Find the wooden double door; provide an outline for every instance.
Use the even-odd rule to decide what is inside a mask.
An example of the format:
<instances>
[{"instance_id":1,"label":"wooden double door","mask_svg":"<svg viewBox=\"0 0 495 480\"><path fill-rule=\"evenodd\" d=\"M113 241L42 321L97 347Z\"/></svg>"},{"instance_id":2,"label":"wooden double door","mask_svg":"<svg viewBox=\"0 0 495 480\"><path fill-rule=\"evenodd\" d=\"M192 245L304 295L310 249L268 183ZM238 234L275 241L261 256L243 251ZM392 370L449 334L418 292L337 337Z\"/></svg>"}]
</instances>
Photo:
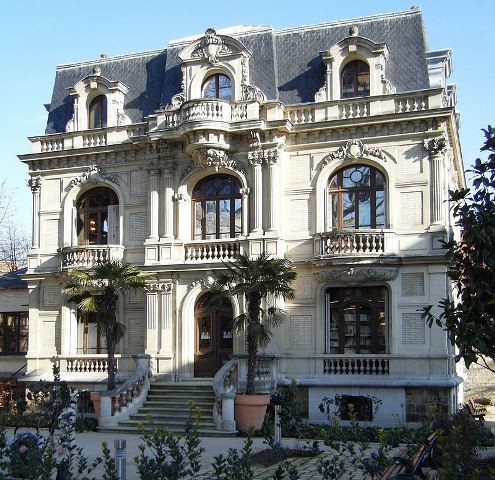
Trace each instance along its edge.
<instances>
[{"instance_id":1,"label":"wooden double door","mask_svg":"<svg viewBox=\"0 0 495 480\"><path fill-rule=\"evenodd\" d=\"M233 351L233 337L232 322L233 314L230 302L227 299L220 307L212 308L208 306L208 300L211 295L207 294L201 297L196 303L195 308L195 340L194 373L194 377L213 377L218 370L227 362L228 362Z\"/></svg>"}]
</instances>

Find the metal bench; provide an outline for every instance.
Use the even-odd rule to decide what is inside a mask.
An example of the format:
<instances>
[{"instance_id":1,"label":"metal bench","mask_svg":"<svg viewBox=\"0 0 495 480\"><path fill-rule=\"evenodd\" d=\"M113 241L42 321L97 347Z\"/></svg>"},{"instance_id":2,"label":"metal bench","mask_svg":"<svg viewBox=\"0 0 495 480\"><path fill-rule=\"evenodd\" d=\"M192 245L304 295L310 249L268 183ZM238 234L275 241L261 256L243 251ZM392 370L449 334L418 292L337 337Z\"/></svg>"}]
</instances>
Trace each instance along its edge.
<instances>
[{"instance_id":1,"label":"metal bench","mask_svg":"<svg viewBox=\"0 0 495 480\"><path fill-rule=\"evenodd\" d=\"M479 420L479 421L482 425L484 422L484 417L487 413L487 410L485 406L481 404L477 403L471 398L469 398L466 404L466 405L471 416Z\"/></svg>"}]
</instances>

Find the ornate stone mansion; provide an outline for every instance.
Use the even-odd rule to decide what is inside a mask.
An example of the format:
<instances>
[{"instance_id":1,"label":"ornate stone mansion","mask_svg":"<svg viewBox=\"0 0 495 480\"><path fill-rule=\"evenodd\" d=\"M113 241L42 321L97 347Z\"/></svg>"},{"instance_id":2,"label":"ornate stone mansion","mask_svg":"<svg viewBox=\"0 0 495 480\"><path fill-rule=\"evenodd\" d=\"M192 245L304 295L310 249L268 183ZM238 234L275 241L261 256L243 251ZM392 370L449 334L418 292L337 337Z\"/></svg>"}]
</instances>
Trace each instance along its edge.
<instances>
[{"instance_id":1,"label":"ornate stone mansion","mask_svg":"<svg viewBox=\"0 0 495 480\"><path fill-rule=\"evenodd\" d=\"M383 424L420 421L430 403L450 411L456 409L459 383L452 347L441 328L427 328L419 310L449 295L445 260L440 242L453 232L446 191L465 185L459 141L455 86L447 84L451 67L451 50L427 50L421 12L414 8L409 11L279 30L269 27L238 27L219 32L211 28L191 39L172 41L163 49L58 66L45 134L31 138L32 152L18 157L28 166L33 197L33 236L26 279L29 290L29 335L26 379L46 378L56 360L66 380L92 388L106 378L105 341L97 334L95 314L82 313L61 294L60 273L74 267L89 267L105 259L123 260L154 275L146 292L131 292L119 300L119 318L128 329L119 346L118 369L122 381L134 378L138 360L147 354L154 377L176 382L199 378L237 378L240 386L245 372L244 336L232 333L231 319L244 311L239 299L214 310L205 305L213 273L242 251L254 256L264 252L291 260L297 272L295 299L283 305L288 317L259 356L257 382L266 388L297 381L299 397L310 421L324 420L317 407L322 398L338 395L358 407L360 418Z\"/></svg>"}]
</instances>

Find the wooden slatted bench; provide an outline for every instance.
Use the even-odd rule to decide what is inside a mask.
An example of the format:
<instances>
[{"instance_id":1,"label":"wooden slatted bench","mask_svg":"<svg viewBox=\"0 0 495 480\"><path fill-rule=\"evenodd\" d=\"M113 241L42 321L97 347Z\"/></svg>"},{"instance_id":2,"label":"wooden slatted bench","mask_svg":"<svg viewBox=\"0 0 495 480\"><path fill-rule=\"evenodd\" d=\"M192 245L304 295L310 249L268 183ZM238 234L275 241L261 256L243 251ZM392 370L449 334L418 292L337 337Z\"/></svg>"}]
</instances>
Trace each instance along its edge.
<instances>
[{"instance_id":1,"label":"wooden slatted bench","mask_svg":"<svg viewBox=\"0 0 495 480\"><path fill-rule=\"evenodd\" d=\"M466 405L471 416L479 420L479 421L482 425L484 422L484 416L486 415L487 411L486 407L485 406L475 402L472 398L469 398L466 404Z\"/></svg>"},{"instance_id":2,"label":"wooden slatted bench","mask_svg":"<svg viewBox=\"0 0 495 480\"><path fill-rule=\"evenodd\" d=\"M431 456L431 452L436 441L437 437L437 433L431 433L424 443L415 451L411 455L409 447L403 447L393 459L394 463L385 469L380 476L378 476L376 480L396 479L405 478L414 478L414 474L418 476L418 478L423 478L421 471L421 469L426 460Z\"/></svg>"}]
</instances>

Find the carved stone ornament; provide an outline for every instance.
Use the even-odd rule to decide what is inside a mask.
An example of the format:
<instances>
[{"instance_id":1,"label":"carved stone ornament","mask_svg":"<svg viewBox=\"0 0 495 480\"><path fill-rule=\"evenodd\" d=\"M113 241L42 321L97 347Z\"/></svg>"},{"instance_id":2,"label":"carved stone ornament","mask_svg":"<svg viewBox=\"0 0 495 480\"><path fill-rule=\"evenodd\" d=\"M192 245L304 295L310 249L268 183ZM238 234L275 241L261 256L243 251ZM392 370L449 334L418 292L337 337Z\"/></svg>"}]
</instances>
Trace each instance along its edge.
<instances>
[{"instance_id":1,"label":"carved stone ornament","mask_svg":"<svg viewBox=\"0 0 495 480\"><path fill-rule=\"evenodd\" d=\"M257 87L253 85L245 84L241 84L241 99L244 101L257 101L260 103L266 102L266 97L264 93Z\"/></svg>"},{"instance_id":2,"label":"carved stone ornament","mask_svg":"<svg viewBox=\"0 0 495 480\"><path fill-rule=\"evenodd\" d=\"M434 138L429 140L424 140L424 148L428 151L431 156L439 155L445 153L447 149L447 145L445 137L441 136L441 137Z\"/></svg>"},{"instance_id":3,"label":"carved stone ornament","mask_svg":"<svg viewBox=\"0 0 495 480\"><path fill-rule=\"evenodd\" d=\"M261 144L259 133L259 132L253 130L249 132L249 137L248 141L250 149L259 149Z\"/></svg>"},{"instance_id":4,"label":"carved stone ornament","mask_svg":"<svg viewBox=\"0 0 495 480\"><path fill-rule=\"evenodd\" d=\"M349 159L354 162L363 157L375 157L385 162L386 158L385 154L380 148L371 148L365 145L360 140L354 139L348 141L345 146L341 146L337 151L329 154L322 159L322 168L334 160L340 160Z\"/></svg>"},{"instance_id":5,"label":"carved stone ornament","mask_svg":"<svg viewBox=\"0 0 495 480\"><path fill-rule=\"evenodd\" d=\"M325 81L321 88L315 93L314 100L315 102L319 102L326 101L327 99L327 85L326 81Z\"/></svg>"},{"instance_id":6,"label":"carved stone ornament","mask_svg":"<svg viewBox=\"0 0 495 480\"><path fill-rule=\"evenodd\" d=\"M246 175L245 169L243 165L230 157L226 151L221 149L203 147L193 151L192 156L193 160L184 170L182 174L182 179L193 170L197 168L207 169L208 168L213 168L217 171L221 168L228 168L237 171Z\"/></svg>"},{"instance_id":7,"label":"carved stone ornament","mask_svg":"<svg viewBox=\"0 0 495 480\"><path fill-rule=\"evenodd\" d=\"M196 288L196 287L209 288L214 284L215 280L212 272L208 270L203 277L192 282L188 285L187 290L190 291Z\"/></svg>"},{"instance_id":8,"label":"carved stone ornament","mask_svg":"<svg viewBox=\"0 0 495 480\"><path fill-rule=\"evenodd\" d=\"M75 129L75 115L73 114L67 123L65 127L65 132L70 133L68 132L73 132Z\"/></svg>"},{"instance_id":9,"label":"carved stone ornament","mask_svg":"<svg viewBox=\"0 0 495 480\"><path fill-rule=\"evenodd\" d=\"M164 110L168 111L175 110L179 109L184 102L185 100L185 95L183 91L172 97L170 103L165 106Z\"/></svg>"},{"instance_id":10,"label":"carved stone ornament","mask_svg":"<svg viewBox=\"0 0 495 480\"><path fill-rule=\"evenodd\" d=\"M172 196L172 200L175 202L183 202L187 200L186 196L182 193L177 193Z\"/></svg>"},{"instance_id":11,"label":"carved stone ornament","mask_svg":"<svg viewBox=\"0 0 495 480\"><path fill-rule=\"evenodd\" d=\"M147 284L145 288L146 292L151 293L161 293L170 294L172 291L172 283L168 283L156 282L157 283L153 283Z\"/></svg>"},{"instance_id":12,"label":"carved stone ornament","mask_svg":"<svg viewBox=\"0 0 495 480\"><path fill-rule=\"evenodd\" d=\"M272 148L270 149L261 149L248 152L248 160L251 165L254 165L264 163L270 164L271 163L277 163L279 159L280 150L277 148Z\"/></svg>"},{"instance_id":13,"label":"carved stone ornament","mask_svg":"<svg viewBox=\"0 0 495 480\"><path fill-rule=\"evenodd\" d=\"M39 193L41 187L42 181L42 177L38 175L38 176L31 177L27 182L27 183L33 194L35 193Z\"/></svg>"},{"instance_id":14,"label":"carved stone ornament","mask_svg":"<svg viewBox=\"0 0 495 480\"><path fill-rule=\"evenodd\" d=\"M205 34L199 46L192 54L192 58L200 58L205 57L209 62L214 64L218 62L218 57L223 54L224 55L231 54L232 52L213 28L208 28L205 32Z\"/></svg>"},{"instance_id":15,"label":"carved stone ornament","mask_svg":"<svg viewBox=\"0 0 495 480\"><path fill-rule=\"evenodd\" d=\"M332 270L317 272L313 274L317 282L324 283L360 283L370 281L390 281L395 279L398 275L399 269L395 267L356 267L332 268Z\"/></svg>"},{"instance_id":16,"label":"carved stone ornament","mask_svg":"<svg viewBox=\"0 0 495 480\"><path fill-rule=\"evenodd\" d=\"M119 179L117 175L108 174L102 169L96 165L92 165L81 175L79 177L75 178L69 183L68 188L69 190L75 186L78 186L84 183L89 182L97 182L103 179L111 182L119 186Z\"/></svg>"}]
</instances>

